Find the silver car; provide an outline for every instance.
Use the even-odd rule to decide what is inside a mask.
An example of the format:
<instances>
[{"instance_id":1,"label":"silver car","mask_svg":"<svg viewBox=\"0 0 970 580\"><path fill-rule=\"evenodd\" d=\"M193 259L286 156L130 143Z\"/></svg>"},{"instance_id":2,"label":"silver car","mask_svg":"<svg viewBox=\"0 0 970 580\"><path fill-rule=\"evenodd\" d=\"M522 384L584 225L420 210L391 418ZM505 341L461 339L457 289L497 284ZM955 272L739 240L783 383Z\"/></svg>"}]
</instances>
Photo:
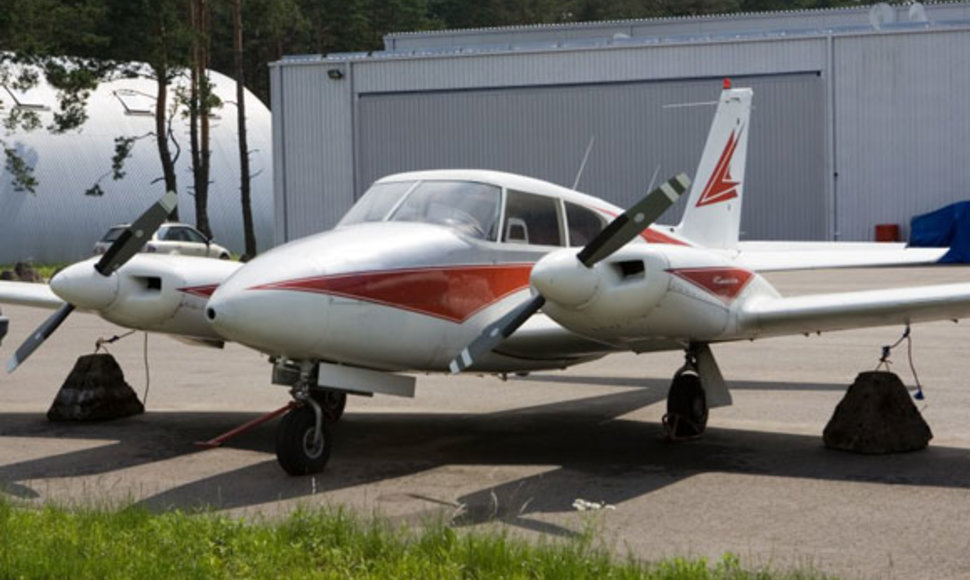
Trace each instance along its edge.
<instances>
[{"instance_id":1,"label":"silver car","mask_svg":"<svg viewBox=\"0 0 970 580\"><path fill-rule=\"evenodd\" d=\"M193 227L187 224L171 222L162 225L145 245L141 251L151 253L161 253L229 259L231 255L227 249L215 243ZM122 233L129 224L120 224L109 229L103 237L94 246L94 254L103 254Z\"/></svg>"}]
</instances>

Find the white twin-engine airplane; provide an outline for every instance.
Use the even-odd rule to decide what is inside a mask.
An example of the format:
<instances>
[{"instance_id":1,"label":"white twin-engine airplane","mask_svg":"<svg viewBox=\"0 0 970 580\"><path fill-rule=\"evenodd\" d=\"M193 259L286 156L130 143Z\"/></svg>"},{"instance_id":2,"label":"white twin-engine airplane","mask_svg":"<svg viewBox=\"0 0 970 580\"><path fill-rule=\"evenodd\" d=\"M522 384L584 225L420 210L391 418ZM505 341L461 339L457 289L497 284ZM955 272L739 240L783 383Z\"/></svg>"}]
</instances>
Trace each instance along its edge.
<instances>
[{"instance_id":1,"label":"white twin-engine airplane","mask_svg":"<svg viewBox=\"0 0 970 580\"><path fill-rule=\"evenodd\" d=\"M738 241L752 90L727 88L722 92L693 186L683 174L663 184L626 212L599 199L543 181L494 171L446 170L396 174L377 181L334 229L275 248L246 264L208 259L137 253L175 205L170 193L138 219L105 255L69 266L43 285L0 282L0 301L58 309L17 351L7 367L12 372L75 308L96 313L112 323L210 345L232 340L270 355L273 383L289 386L295 402L278 428L276 450L280 465L291 475L321 471L332 450L328 424L340 416L348 393L413 396L415 379L400 372L507 373L563 368L622 351L684 350L688 362L675 376L668 396L668 427L676 437L698 435L705 429L709 408L730 404L731 397L709 347L710 343L969 316L970 283L784 298L758 272L769 270L935 262L945 250L913 250L894 245ZM651 224L690 187L683 221L675 228Z\"/></svg>"}]
</instances>

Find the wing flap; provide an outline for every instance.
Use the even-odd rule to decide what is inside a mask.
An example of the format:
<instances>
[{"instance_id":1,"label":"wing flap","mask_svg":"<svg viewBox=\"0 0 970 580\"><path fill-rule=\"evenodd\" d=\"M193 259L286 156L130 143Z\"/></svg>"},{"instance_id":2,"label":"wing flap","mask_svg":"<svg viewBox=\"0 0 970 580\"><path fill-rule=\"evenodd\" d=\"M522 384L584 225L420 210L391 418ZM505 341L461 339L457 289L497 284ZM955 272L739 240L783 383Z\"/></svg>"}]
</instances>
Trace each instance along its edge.
<instances>
[{"instance_id":1,"label":"wing flap","mask_svg":"<svg viewBox=\"0 0 970 580\"><path fill-rule=\"evenodd\" d=\"M810 333L857 328L963 318L970 316L970 284L957 284L813 295L784 298L768 298L746 305L740 315L739 322L746 335L751 338Z\"/></svg>"},{"instance_id":2,"label":"wing flap","mask_svg":"<svg viewBox=\"0 0 970 580\"><path fill-rule=\"evenodd\" d=\"M0 281L0 303L52 309L59 308L65 303L53 293L47 284L9 281Z\"/></svg>"}]
</instances>

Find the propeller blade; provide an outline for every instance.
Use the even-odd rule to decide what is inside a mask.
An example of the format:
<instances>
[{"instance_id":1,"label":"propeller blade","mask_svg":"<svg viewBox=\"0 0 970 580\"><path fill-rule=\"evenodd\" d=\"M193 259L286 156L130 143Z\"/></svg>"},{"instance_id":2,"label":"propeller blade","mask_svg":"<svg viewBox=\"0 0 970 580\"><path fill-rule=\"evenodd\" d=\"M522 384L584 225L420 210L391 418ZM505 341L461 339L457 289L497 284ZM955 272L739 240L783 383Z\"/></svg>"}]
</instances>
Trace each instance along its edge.
<instances>
[{"instance_id":1,"label":"propeller blade","mask_svg":"<svg viewBox=\"0 0 970 580\"><path fill-rule=\"evenodd\" d=\"M69 303L65 303L37 328L31 336L26 339L8 361L7 366L7 372L11 373L35 351L61 324L74 309L75 307Z\"/></svg>"},{"instance_id":2,"label":"propeller blade","mask_svg":"<svg viewBox=\"0 0 970 580\"><path fill-rule=\"evenodd\" d=\"M687 190L691 182L685 174L681 173L652 191L639 202L617 217L577 254L577 258L588 268L605 258L632 240L651 224Z\"/></svg>"},{"instance_id":3,"label":"propeller blade","mask_svg":"<svg viewBox=\"0 0 970 580\"><path fill-rule=\"evenodd\" d=\"M499 319L484 329L482 333L465 348L461 352L449 365L449 369L453 375L461 372L472 366L482 356L490 352L523 324L529 318L545 304L545 298L539 294L521 304Z\"/></svg>"},{"instance_id":4,"label":"propeller blade","mask_svg":"<svg viewBox=\"0 0 970 580\"><path fill-rule=\"evenodd\" d=\"M168 192L130 225L108 249L95 266L96 271L107 277L124 264L133 256L140 251L142 247L167 218L176 205L178 196L173 192Z\"/></svg>"}]
</instances>

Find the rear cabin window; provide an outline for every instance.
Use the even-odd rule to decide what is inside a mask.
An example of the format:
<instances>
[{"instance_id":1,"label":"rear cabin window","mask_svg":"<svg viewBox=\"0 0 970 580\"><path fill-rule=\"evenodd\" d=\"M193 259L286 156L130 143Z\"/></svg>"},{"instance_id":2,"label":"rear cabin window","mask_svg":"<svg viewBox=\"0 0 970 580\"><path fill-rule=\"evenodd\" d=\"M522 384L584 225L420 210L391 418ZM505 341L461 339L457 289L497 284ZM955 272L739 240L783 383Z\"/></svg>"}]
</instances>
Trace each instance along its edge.
<instances>
[{"instance_id":1,"label":"rear cabin window","mask_svg":"<svg viewBox=\"0 0 970 580\"><path fill-rule=\"evenodd\" d=\"M563 245L563 241L557 204L557 199L513 190L508 190L507 195L503 237L504 242L536 245L559 246Z\"/></svg>"},{"instance_id":2,"label":"rear cabin window","mask_svg":"<svg viewBox=\"0 0 970 580\"><path fill-rule=\"evenodd\" d=\"M590 242L596 235L600 233L605 226L605 219L597 213L585 207L567 201L565 204L570 246L584 246Z\"/></svg>"}]
</instances>

